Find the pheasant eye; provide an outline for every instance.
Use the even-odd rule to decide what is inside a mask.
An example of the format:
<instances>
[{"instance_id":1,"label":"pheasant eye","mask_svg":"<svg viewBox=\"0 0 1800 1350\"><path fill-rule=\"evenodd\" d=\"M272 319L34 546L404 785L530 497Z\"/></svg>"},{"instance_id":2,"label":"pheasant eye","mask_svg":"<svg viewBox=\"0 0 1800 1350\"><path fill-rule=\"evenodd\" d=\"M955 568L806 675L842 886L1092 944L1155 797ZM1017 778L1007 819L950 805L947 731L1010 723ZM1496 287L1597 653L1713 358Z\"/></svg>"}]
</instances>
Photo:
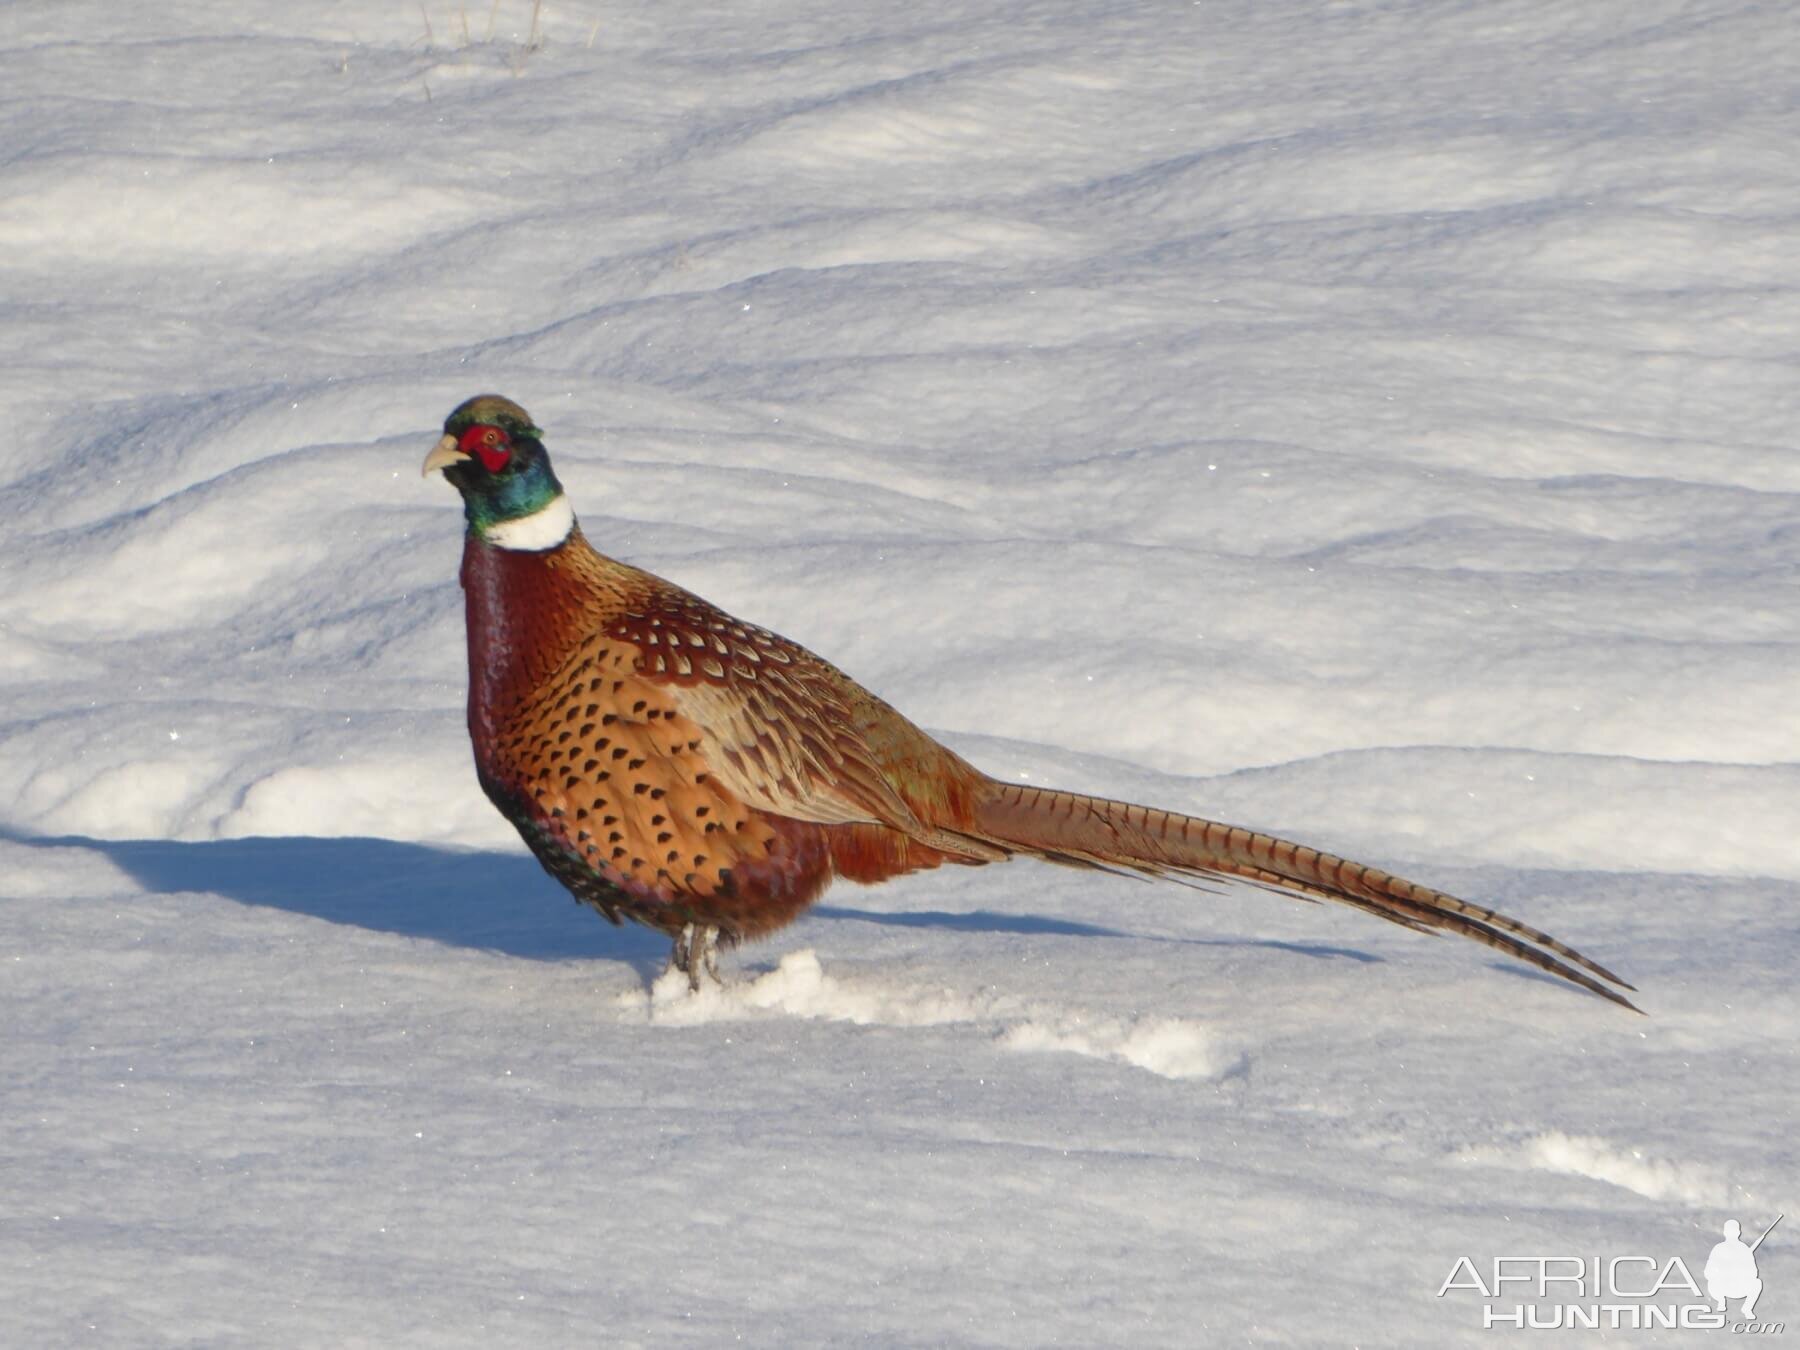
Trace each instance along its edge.
<instances>
[{"instance_id":1,"label":"pheasant eye","mask_svg":"<svg viewBox=\"0 0 1800 1350\"><path fill-rule=\"evenodd\" d=\"M476 424L465 431L459 439L459 448L466 454L480 459L486 469L491 473L500 471L509 463L511 455L511 442L508 433L502 428L490 425Z\"/></svg>"}]
</instances>

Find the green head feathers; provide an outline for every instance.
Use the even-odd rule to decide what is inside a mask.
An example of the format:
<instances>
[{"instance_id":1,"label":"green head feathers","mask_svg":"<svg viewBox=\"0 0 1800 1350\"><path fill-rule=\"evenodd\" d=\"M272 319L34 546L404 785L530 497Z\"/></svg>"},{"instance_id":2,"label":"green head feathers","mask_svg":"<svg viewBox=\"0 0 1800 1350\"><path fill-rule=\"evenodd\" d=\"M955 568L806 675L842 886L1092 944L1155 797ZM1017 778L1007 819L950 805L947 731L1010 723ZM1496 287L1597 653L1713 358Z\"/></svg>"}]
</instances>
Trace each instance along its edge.
<instances>
[{"instance_id":1,"label":"green head feathers","mask_svg":"<svg viewBox=\"0 0 1800 1350\"><path fill-rule=\"evenodd\" d=\"M500 395L485 394L470 398L458 406L446 419L444 429L446 433L459 437L472 426L486 424L500 427L516 438L522 437L542 443L543 433L532 422L530 415L518 404Z\"/></svg>"}]
</instances>

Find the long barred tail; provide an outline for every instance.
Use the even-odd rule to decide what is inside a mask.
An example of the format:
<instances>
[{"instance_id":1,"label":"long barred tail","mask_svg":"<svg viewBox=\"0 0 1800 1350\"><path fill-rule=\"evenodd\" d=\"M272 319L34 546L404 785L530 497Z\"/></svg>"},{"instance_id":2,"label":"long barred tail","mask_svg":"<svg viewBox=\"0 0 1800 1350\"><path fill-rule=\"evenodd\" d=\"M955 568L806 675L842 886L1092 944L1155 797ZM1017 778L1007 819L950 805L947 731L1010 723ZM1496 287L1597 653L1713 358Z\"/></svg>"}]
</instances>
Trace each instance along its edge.
<instances>
[{"instance_id":1,"label":"long barred tail","mask_svg":"<svg viewBox=\"0 0 1800 1350\"><path fill-rule=\"evenodd\" d=\"M977 790L975 834L1008 849L1067 864L1127 870L1150 876L1239 879L1300 898L1337 900L1417 931L1452 931L1501 951L1634 1011L1642 1011L1608 985L1630 990L1634 987L1562 942L1505 915L1341 857L1239 827L1140 806L1066 792L1018 786L988 779Z\"/></svg>"}]
</instances>

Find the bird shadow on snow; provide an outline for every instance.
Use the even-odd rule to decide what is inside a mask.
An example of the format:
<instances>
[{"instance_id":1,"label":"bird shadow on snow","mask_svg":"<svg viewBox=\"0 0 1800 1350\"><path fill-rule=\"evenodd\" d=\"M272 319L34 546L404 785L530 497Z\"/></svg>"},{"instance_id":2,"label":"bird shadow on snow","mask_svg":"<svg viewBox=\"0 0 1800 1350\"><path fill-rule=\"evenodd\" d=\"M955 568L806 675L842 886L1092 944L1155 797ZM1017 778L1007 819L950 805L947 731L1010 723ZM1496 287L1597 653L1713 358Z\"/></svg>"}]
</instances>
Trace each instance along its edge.
<instances>
[{"instance_id":1,"label":"bird shadow on snow","mask_svg":"<svg viewBox=\"0 0 1800 1350\"><path fill-rule=\"evenodd\" d=\"M90 849L106 857L150 893L204 893L365 929L536 960L606 959L627 962L652 977L668 956L667 938L633 923L616 928L574 901L527 856L512 853L455 851L377 838L313 837L261 837L195 842L33 836L0 829L0 839L29 847ZM1271 948L1315 958L1377 963L1382 957L1349 948L1268 940L1154 936L1051 917L990 911L874 911L821 903L800 920L852 921L907 928L1165 942L1194 945Z\"/></svg>"},{"instance_id":2,"label":"bird shadow on snow","mask_svg":"<svg viewBox=\"0 0 1800 1350\"><path fill-rule=\"evenodd\" d=\"M1155 936L1074 921L1024 914L1004 914L987 910L960 912L934 911L872 911L823 904L814 907L808 914L824 918L852 920L899 927L936 928L975 932L1055 935L1133 940L1201 946L1272 949L1318 959L1343 959L1365 964L1380 964L1385 958L1361 950L1316 943L1297 943L1268 939Z\"/></svg>"}]
</instances>

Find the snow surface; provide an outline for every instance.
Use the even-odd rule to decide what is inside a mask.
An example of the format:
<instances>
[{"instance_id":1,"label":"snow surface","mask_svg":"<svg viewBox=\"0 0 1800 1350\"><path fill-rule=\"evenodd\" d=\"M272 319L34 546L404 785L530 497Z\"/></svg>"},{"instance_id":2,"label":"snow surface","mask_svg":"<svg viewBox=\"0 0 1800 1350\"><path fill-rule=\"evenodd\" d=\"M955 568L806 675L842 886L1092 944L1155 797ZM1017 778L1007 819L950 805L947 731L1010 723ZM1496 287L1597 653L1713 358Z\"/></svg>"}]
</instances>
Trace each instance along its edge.
<instances>
[{"instance_id":1,"label":"snow surface","mask_svg":"<svg viewBox=\"0 0 1800 1350\"><path fill-rule=\"evenodd\" d=\"M1764 1317L1800 1323L1796 909L1800 904L1800 252L1793 10L1732 0L1313 4L1286 1L548 4L532 50L529 3L58 3L0 15L0 380L7 412L0 702L0 1343L11 1345L1484 1345L1479 1298L1436 1295L1459 1254L1680 1255L1697 1271L1726 1217L1763 1228ZM737 983L695 999L657 980L663 944L571 906L479 794L468 762L455 498L416 470L451 405L492 389L532 409L595 542L825 653L993 773L1127 797L1285 832L1505 908L1633 978L1649 1018L1633 1017L1481 949L1247 891L1216 897L1020 863L837 890L792 930L728 959Z\"/></svg>"}]
</instances>

